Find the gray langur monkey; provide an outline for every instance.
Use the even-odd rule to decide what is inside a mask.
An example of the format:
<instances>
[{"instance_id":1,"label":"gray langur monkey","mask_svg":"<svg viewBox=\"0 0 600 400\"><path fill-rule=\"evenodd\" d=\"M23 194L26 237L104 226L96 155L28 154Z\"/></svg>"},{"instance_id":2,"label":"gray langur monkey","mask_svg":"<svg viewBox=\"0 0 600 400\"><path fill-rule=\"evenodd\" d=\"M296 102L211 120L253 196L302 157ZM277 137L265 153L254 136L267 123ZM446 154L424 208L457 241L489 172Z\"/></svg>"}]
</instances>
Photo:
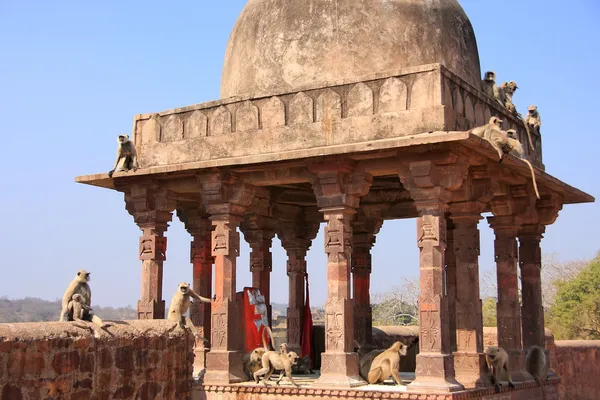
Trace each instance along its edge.
<instances>
[{"instance_id":1,"label":"gray langur monkey","mask_svg":"<svg viewBox=\"0 0 600 400\"><path fill-rule=\"evenodd\" d=\"M498 102L503 106L505 106L505 96L502 88L497 86L496 81L496 77L495 72L491 71L487 71L484 76L482 83L483 92Z\"/></svg>"},{"instance_id":2,"label":"gray langur monkey","mask_svg":"<svg viewBox=\"0 0 600 400\"><path fill-rule=\"evenodd\" d=\"M75 293L77 294L73 294L72 299L69 303L68 306L69 313L72 314L72 319L75 321L85 321L89 319L86 316L86 312L89 314L93 309L86 305L82 295Z\"/></svg>"},{"instance_id":3,"label":"gray langur monkey","mask_svg":"<svg viewBox=\"0 0 600 400\"><path fill-rule=\"evenodd\" d=\"M276 383L278 386L283 377L285 375L294 386L299 387L292 377L292 366L296 365L299 357L296 352L287 352L287 345L283 344L280 346L281 351L269 350L266 343L265 333L268 329L272 341L272 334L271 329L267 326L263 331L262 337L264 352L261 361L262 368L254 372L253 376L256 383L260 383L260 377L262 376L264 385L268 386L266 382L270 377L274 370L281 370L280 376Z\"/></svg>"},{"instance_id":4,"label":"gray langur monkey","mask_svg":"<svg viewBox=\"0 0 600 400\"><path fill-rule=\"evenodd\" d=\"M546 396L544 386L541 379L548 380L548 365L546 357L544 350L540 347L536 346L532 346L527 352L526 359L526 369L528 373L532 375L534 379L540 386L542 393L542 398L545 400Z\"/></svg>"},{"instance_id":5,"label":"gray langur monkey","mask_svg":"<svg viewBox=\"0 0 600 400\"><path fill-rule=\"evenodd\" d=\"M532 164L526 159L524 157L524 152L523 147L521 143L518 139L517 133L515 129L510 129L506 131L507 137L507 144L503 147L503 151L507 154L511 154L518 158L527 164L530 170L533 183L534 190L537 198L540 199L539 191L537 185L535 174Z\"/></svg>"},{"instance_id":6,"label":"gray langur monkey","mask_svg":"<svg viewBox=\"0 0 600 400\"><path fill-rule=\"evenodd\" d=\"M508 382L509 387L514 389L515 387L509 371L509 359L508 354L505 350L498 346L489 346L485 352L485 358L488 369L490 373L490 378L491 382L495 387L496 393L499 393L501 388L500 379L505 377Z\"/></svg>"},{"instance_id":7,"label":"gray langur monkey","mask_svg":"<svg viewBox=\"0 0 600 400\"><path fill-rule=\"evenodd\" d=\"M168 320L175 322L182 328L186 327L190 328L194 333L198 333L189 317L182 316L188 311L190 304L190 296L204 303L211 303L211 299L200 296L190 287L189 283L183 282L178 285L178 289L172 299L169 309L168 316Z\"/></svg>"},{"instance_id":8,"label":"gray langur monkey","mask_svg":"<svg viewBox=\"0 0 600 400\"><path fill-rule=\"evenodd\" d=\"M107 174L111 178L114 172L134 170L135 171L139 168L137 156L137 152L133 143L129 138L128 134L120 134L117 139L118 144L116 160L112 170Z\"/></svg>"},{"instance_id":9,"label":"gray langur monkey","mask_svg":"<svg viewBox=\"0 0 600 400\"><path fill-rule=\"evenodd\" d=\"M504 106L512 113L516 113L516 108L512 100L514 94L518 88L518 86L515 81L508 81L510 82L505 82L501 84L500 88L504 95Z\"/></svg>"},{"instance_id":10,"label":"gray langur monkey","mask_svg":"<svg viewBox=\"0 0 600 400\"><path fill-rule=\"evenodd\" d=\"M503 121L497 117L493 116L489 119L489 122L485 125L473 128L466 132L476 135L481 138L489 141L491 137L491 132L495 130L497 131L501 131L501 124Z\"/></svg>"},{"instance_id":11,"label":"gray langur monkey","mask_svg":"<svg viewBox=\"0 0 600 400\"><path fill-rule=\"evenodd\" d=\"M69 313L69 304L73 299L73 295L78 294L81 296L81 303L89 307L91 304L91 290L88 283L90 279L90 273L85 270L80 270L76 272L76 277L73 279L64 293L62 300L62 307L59 321L63 322L66 321Z\"/></svg>"},{"instance_id":12,"label":"gray langur monkey","mask_svg":"<svg viewBox=\"0 0 600 400\"><path fill-rule=\"evenodd\" d=\"M402 385L403 383L399 373L400 361L401 356L405 356L407 353L407 346L397 340L392 346L375 357L372 362L367 378L369 384L383 383L388 378L391 376L394 381L397 385Z\"/></svg>"},{"instance_id":13,"label":"gray langur monkey","mask_svg":"<svg viewBox=\"0 0 600 400\"><path fill-rule=\"evenodd\" d=\"M526 125L530 127L532 130L538 134L540 133L541 122L541 118L536 106L531 104L528 108L528 112L526 118Z\"/></svg>"}]
</instances>

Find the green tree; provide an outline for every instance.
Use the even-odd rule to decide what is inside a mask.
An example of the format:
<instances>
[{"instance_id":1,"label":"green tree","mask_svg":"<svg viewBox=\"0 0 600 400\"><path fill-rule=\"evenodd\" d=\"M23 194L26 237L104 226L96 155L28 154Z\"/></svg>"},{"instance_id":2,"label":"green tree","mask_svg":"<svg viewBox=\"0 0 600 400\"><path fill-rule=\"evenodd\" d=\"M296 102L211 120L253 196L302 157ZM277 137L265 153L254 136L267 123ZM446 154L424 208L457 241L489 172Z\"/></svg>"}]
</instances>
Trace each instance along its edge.
<instances>
[{"instance_id":1,"label":"green tree","mask_svg":"<svg viewBox=\"0 0 600 400\"><path fill-rule=\"evenodd\" d=\"M594 340L600 339L600 253L571 280L556 281L556 295L547 315L548 325L557 339L577 340L575 339Z\"/></svg>"},{"instance_id":2,"label":"green tree","mask_svg":"<svg viewBox=\"0 0 600 400\"><path fill-rule=\"evenodd\" d=\"M482 301L483 326L488 327L497 327L497 314L496 299L493 297L489 297Z\"/></svg>"}]
</instances>

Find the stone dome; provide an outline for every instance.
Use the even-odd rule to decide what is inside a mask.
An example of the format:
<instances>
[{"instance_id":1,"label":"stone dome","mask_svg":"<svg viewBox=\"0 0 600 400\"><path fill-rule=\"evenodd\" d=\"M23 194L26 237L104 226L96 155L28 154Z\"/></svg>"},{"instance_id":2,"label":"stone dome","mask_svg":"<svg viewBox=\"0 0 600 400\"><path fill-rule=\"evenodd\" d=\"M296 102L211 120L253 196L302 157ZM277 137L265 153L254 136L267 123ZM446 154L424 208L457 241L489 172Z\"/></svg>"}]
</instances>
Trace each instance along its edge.
<instances>
[{"instance_id":1,"label":"stone dome","mask_svg":"<svg viewBox=\"0 0 600 400\"><path fill-rule=\"evenodd\" d=\"M457 0L249 0L233 28L226 51L221 86L221 98L242 95L261 95L291 92L300 87L325 85L330 82L408 67L434 63L441 63L468 82L479 87L481 78L479 57L473 27Z\"/></svg>"}]
</instances>

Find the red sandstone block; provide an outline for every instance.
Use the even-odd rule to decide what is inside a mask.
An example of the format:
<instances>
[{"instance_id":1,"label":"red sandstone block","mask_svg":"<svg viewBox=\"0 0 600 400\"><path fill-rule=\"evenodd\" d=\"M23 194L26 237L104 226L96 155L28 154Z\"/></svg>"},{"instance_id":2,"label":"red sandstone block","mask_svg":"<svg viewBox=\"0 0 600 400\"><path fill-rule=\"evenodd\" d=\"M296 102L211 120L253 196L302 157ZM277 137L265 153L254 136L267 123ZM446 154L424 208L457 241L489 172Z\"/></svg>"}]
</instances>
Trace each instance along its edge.
<instances>
[{"instance_id":1,"label":"red sandstone block","mask_svg":"<svg viewBox=\"0 0 600 400\"><path fill-rule=\"evenodd\" d=\"M55 371L58 375L61 375L69 373L79 368L80 358L78 351L70 351L72 352L60 353L56 354L53 359L53 367Z\"/></svg>"},{"instance_id":2,"label":"red sandstone block","mask_svg":"<svg viewBox=\"0 0 600 400\"><path fill-rule=\"evenodd\" d=\"M91 339L89 338L80 338L80 339L75 341L73 344L73 348L78 349L85 349L89 348L91 341Z\"/></svg>"},{"instance_id":3,"label":"red sandstone block","mask_svg":"<svg viewBox=\"0 0 600 400\"><path fill-rule=\"evenodd\" d=\"M13 342L1 340L3 341L0 341L0 352L8 353L11 351L12 347L12 343Z\"/></svg>"},{"instance_id":4,"label":"red sandstone block","mask_svg":"<svg viewBox=\"0 0 600 400\"><path fill-rule=\"evenodd\" d=\"M89 390L83 390L71 394L70 400L89 400L92 394L93 393Z\"/></svg>"},{"instance_id":5,"label":"red sandstone block","mask_svg":"<svg viewBox=\"0 0 600 400\"><path fill-rule=\"evenodd\" d=\"M40 340L36 342L36 349L40 352L47 352L50 350L51 346L51 344L49 340Z\"/></svg>"},{"instance_id":6,"label":"red sandstone block","mask_svg":"<svg viewBox=\"0 0 600 400\"><path fill-rule=\"evenodd\" d=\"M133 349L129 347L121 347L116 349L115 354L115 366L120 369L127 370L133 370L134 366Z\"/></svg>"},{"instance_id":7,"label":"red sandstone block","mask_svg":"<svg viewBox=\"0 0 600 400\"><path fill-rule=\"evenodd\" d=\"M1 393L0 400L23 400L23 395L21 390L19 387L13 386L10 384L6 384L3 389Z\"/></svg>"},{"instance_id":8,"label":"red sandstone block","mask_svg":"<svg viewBox=\"0 0 600 400\"><path fill-rule=\"evenodd\" d=\"M135 391L134 387L128 385L126 386L122 386L117 389L111 398L112 399L129 399L133 396Z\"/></svg>"},{"instance_id":9,"label":"red sandstone block","mask_svg":"<svg viewBox=\"0 0 600 400\"><path fill-rule=\"evenodd\" d=\"M88 353L90 354L85 354L81 359L80 367L80 371L84 373L92 373L94 372L94 368L95 356L93 353Z\"/></svg>"},{"instance_id":10,"label":"red sandstone block","mask_svg":"<svg viewBox=\"0 0 600 400\"><path fill-rule=\"evenodd\" d=\"M109 349L103 348L105 349L101 349L98 353L99 362L102 369L111 369L113 364L113 358Z\"/></svg>"},{"instance_id":11,"label":"red sandstone block","mask_svg":"<svg viewBox=\"0 0 600 400\"><path fill-rule=\"evenodd\" d=\"M28 353L19 351L17 352L13 352L9 355L8 364L8 373L11 378L20 378L27 374L40 374L43 372L45 365L44 359L42 354L38 352L32 353Z\"/></svg>"}]
</instances>

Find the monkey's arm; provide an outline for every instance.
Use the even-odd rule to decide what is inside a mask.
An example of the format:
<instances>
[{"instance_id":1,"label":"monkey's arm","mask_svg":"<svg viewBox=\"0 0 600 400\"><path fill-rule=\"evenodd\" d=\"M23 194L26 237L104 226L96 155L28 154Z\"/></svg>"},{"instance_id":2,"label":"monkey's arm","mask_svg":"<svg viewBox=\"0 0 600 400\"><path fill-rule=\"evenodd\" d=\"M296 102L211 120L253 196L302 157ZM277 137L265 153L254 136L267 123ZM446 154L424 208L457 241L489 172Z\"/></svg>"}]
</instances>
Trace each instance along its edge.
<instances>
[{"instance_id":1,"label":"monkey's arm","mask_svg":"<svg viewBox=\"0 0 600 400\"><path fill-rule=\"evenodd\" d=\"M138 161L137 152L134 146L132 144L132 150L131 154L132 160L132 167L135 172L139 167Z\"/></svg>"},{"instance_id":2,"label":"monkey's arm","mask_svg":"<svg viewBox=\"0 0 600 400\"><path fill-rule=\"evenodd\" d=\"M196 293L190 288L188 292L189 292L190 296L204 303L211 303L211 299L210 299L200 296Z\"/></svg>"},{"instance_id":3,"label":"monkey's arm","mask_svg":"<svg viewBox=\"0 0 600 400\"><path fill-rule=\"evenodd\" d=\"M119 149L117 152L116 160L114 165L112 169L111 169L108 174L111 178L118 165L119 161L121 157L121 153Z\"/></svg>"}]
</instances>

